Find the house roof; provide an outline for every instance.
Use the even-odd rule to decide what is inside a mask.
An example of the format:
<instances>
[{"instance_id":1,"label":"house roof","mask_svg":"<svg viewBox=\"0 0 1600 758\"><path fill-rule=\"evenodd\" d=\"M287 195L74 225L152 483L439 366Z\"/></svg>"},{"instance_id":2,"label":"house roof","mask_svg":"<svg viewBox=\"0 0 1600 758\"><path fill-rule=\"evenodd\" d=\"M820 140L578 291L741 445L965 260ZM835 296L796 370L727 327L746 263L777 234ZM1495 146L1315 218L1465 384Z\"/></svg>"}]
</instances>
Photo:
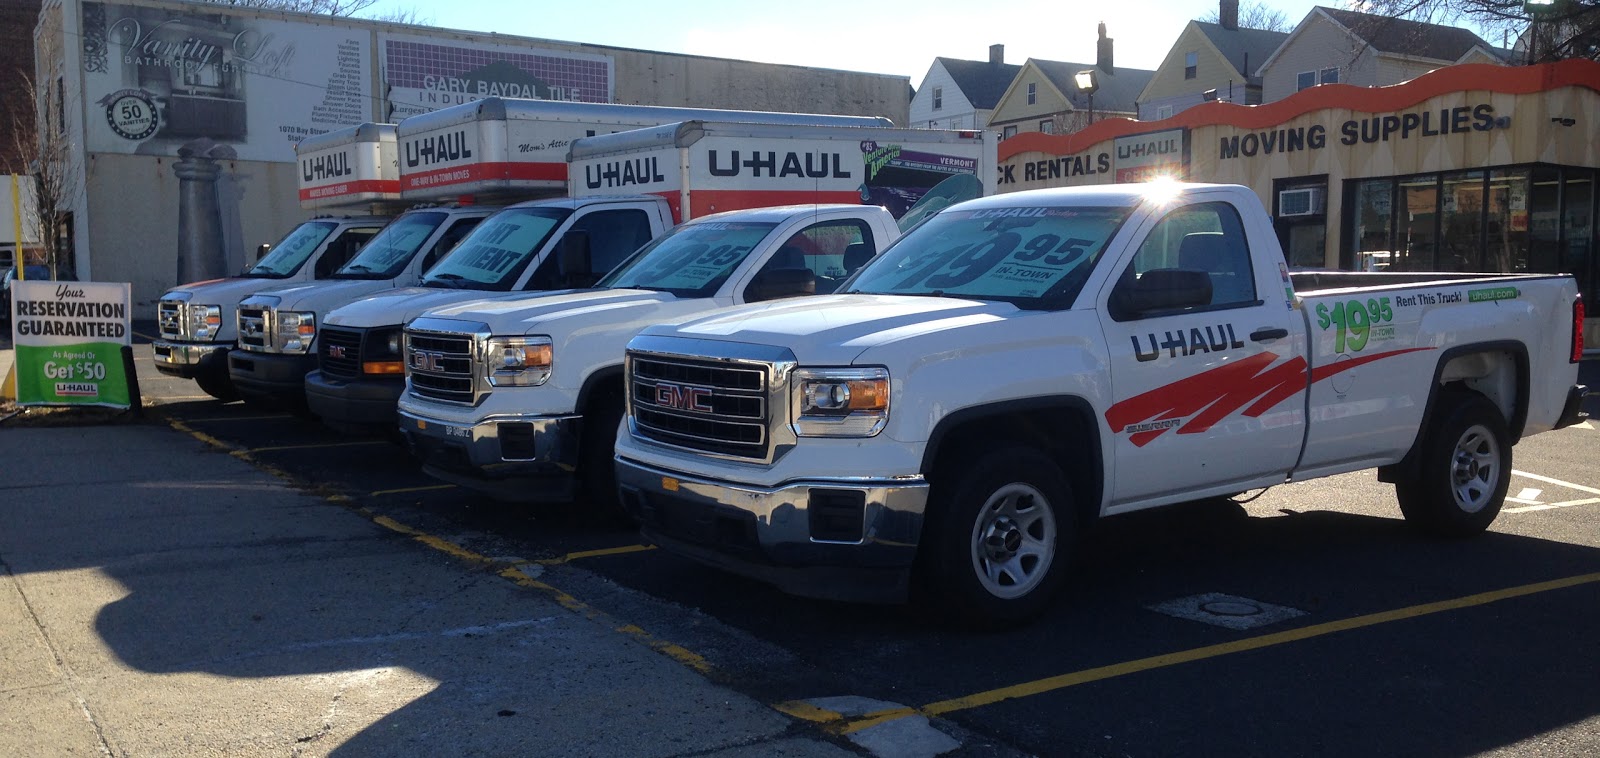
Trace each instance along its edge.
<instances>
[{"instance_id":1,"label":"house roof","mask_svg":"<svg viewBox=\"0 0 1600 758\"><path fill-rule=\"evenodd\" d=\"M1258 82L1260 78L1255 75L1255 69L1267 60L1289 36L1289 33L1245 28L1228 29L1216 23L1195 21L1194 24L1239 73L1251 82Z\"/></svg>"},{"instance_id":2,"label":"house roof","mask_svg":"<svg viewBox=\"0 0 1600 758\"><path fill-rule=\"evenodd\" d=\"M1111 74L1097 69L1098 89L1094 94L1094 103L1097 109L1105 111L1128 112L1137 112L1137 99L1156 73L1152 70L1113 67ZM1096 68L1095 64L1088 64L1030 59L1058 90L1070 100L1075 108L1087 107L1087 98L1080 96L1074 78L1079 71Z\"/></svg>"},{"instance_id":3,"label":"house roof","mask_svg":"<svg viewBox=\"0 0 1600 758\"><path fill-rule=\"evenodd\" d=\"M942 57L937 57L936 62L941 63L956 85L976 109L986 110L995 108L1022 66L1015 64L993 63L986 61L975 61Z\"/></svg>"},{"instance_id":4,"label":"house roof","mask_svg":"<svg viewBox=\"0 0 1600 758\"><path fill-rule=\"evenodd\" d=\"M1318 6L1314 10L1319 11L1349 30L1376 51L1455 62L1475 46L1494 48L1471 31L1461 28Z\"/></svg>"}]
</instances>

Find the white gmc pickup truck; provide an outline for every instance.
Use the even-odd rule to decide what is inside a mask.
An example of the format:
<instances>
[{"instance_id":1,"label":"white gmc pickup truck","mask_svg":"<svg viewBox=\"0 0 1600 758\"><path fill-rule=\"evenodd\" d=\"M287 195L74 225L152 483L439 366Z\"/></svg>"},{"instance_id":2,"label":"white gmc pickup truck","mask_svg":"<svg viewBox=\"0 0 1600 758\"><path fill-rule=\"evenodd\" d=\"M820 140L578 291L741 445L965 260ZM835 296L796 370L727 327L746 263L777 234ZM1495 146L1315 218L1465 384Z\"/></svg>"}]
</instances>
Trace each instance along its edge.
<instances>
[{"instance_id":1,"label":"white gmc pickup truck","mask_svg":"<svg viewBox=\"0 0 1600 758\"><path fill-rule=\"evenodd\" d=\"M681 224L636 252L598 283L598 289L495 297L430 310L408 323L405 332L407 390L399 401L399 428L430 475L516 501L567 501L584 484L589 503L603 515L616 508L616 490L611 452L623 410L622 358L626 342L647 325L682 321L735 304L829 291L900 234L893 216L881 206L821 204L744 210L708 215ZM583 261L561 261L563 269L584 268Z\"/></svg>"},{"instance_id":2,"label":"white gmc pickup truck","mask_svg":"<svg viewBox=\"0 0 1600 758\"><path fill-rule=\"evenodd\" d=\"M1061 581L1078 534L1099 517L1379 466L1408 521L1434 534L1466 535L1487 529L1501 507L1511 473L1511 447L1525 436L1577 422L1584 390L1576 384L1583 308L1571 277L1541 275L1289 273L1264 207L1246 187L1170 184L1108 186L1005 194L951 206L906 234L831 295L725 309L695 320L647 328L629 344L625 366L629 411L616 446L620 498L651 540L666 549L806 595L870 601L926 600L967 624L1005 625L1039 613Z\"/></svg>"}]
</instances>

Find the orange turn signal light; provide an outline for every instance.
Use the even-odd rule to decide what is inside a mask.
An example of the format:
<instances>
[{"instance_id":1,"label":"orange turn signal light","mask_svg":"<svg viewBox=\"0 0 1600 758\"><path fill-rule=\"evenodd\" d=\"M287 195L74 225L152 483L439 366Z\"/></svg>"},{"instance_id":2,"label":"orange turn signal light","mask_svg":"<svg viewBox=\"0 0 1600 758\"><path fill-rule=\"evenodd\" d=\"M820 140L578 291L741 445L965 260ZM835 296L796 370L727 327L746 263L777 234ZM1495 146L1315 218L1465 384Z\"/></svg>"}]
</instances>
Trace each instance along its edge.
<instances>
[{"instance_id":1,"label":"orange turn signal light","mask_svg":"<svg viewBox=\"0 0 1600 758\"><path fill-rule=\"evenodd\" d=\"M392 375L399 375L404 373L404 363L397 361L391 361L387 362L363 362L362 367L363 373L369 374Z\"/></svg>"}]
</instances>

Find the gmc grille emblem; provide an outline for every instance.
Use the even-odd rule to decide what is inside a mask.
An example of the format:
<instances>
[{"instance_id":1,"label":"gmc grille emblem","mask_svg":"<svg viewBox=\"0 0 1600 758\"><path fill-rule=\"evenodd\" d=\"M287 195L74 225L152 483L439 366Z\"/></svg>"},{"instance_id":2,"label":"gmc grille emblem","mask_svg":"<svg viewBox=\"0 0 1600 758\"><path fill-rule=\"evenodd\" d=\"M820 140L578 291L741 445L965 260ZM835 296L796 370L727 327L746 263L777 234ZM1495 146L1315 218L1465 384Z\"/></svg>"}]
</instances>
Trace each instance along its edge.
<instances>
[{"instance_id":1,"label":"gmc grille emblem","mask_svg":"<svg viewBox=\"0 0 1600 758\"><path fill-rule=\"evenodd\" d=\"M328 349L328 354L330 358L339 359L343 359L347 358L345 346L339 345L330 345Z\"/></svg>"},{"instance_id":2,"label":"gmc grille emblem","mask_svg":"<svg viewBox=\"0 0 1600 758\"><path fill-rule=\"evenodd\" d=\"M710 388L664 382L658 382L655 388L655 402L657 406L679 410L706 413L712 413L714 409L710 402L713 393Z\"/></svg>"},{"instance_id":3,"label":"gmc grille emblem","mask_svg":"<svg viewBox=\"0 0 1600 758\"><path fill-rule=\"evenodd\" d=\"M438 372L442 370L443 353L439 352L417 350L413 351L411 365L414 370Z\"/></svg>"}]
</instances>

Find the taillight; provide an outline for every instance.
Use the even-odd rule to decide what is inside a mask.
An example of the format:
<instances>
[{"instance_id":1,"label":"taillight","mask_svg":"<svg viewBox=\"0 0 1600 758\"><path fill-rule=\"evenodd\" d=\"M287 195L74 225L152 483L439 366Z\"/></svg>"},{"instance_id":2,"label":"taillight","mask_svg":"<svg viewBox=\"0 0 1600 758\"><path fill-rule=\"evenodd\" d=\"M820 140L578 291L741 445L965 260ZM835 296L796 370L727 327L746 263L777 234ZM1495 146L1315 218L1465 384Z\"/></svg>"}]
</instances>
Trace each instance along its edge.
<instances>
[{"instance_id":1,"label":"taillight","mask_svg":"<svg viewBox=\"0 0 1600 758\"><path fill-rule=\"evenodd\" d=\"M1569 362L1578 363L1583 359L1584 345L1584 332L1585 308L1581 295L1575 299L1572 309L1573 316L1572 329L1572 348Z\"/></svg>"}]
</instances>

